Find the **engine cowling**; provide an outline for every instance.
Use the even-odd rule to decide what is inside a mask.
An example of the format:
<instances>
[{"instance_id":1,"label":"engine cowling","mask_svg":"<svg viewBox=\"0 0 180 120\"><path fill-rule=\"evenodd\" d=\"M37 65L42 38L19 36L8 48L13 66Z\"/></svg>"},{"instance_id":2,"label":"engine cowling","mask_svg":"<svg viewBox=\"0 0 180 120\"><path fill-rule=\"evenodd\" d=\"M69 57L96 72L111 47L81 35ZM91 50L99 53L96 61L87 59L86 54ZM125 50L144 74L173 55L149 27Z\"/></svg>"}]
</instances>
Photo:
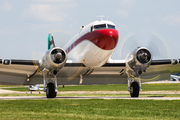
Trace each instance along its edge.
<instances>
[{"instance_id":1,"label":"engine cowling","mask_svg":"<svg viewBox=\"0 0 180 120\"><path fill-rule=\"evenodd\" d=\"M152 56L150 52L147 48L143 47L139 47L136 49L131 53L127 56L126 61L127 70L128 74L131 74L135 76L136 77L140 76L142 73L146 71L146 70L150 65L152 61Z\"/></svg>"},{"instance_id":2,"label":"engine cowling","mask_svg":"<svg viewBox=\"0 0 180 120\"><path fill-rule=\"evenodd\" d=\"M66 52L62 49L58 47L55 47L51 49L46 52L42 60L42 64L41 67L44 71L45 69L47 70L55 75L58 73L61 68L63 68L67 60L67 56Z\"/></svg>"}]
</instances>

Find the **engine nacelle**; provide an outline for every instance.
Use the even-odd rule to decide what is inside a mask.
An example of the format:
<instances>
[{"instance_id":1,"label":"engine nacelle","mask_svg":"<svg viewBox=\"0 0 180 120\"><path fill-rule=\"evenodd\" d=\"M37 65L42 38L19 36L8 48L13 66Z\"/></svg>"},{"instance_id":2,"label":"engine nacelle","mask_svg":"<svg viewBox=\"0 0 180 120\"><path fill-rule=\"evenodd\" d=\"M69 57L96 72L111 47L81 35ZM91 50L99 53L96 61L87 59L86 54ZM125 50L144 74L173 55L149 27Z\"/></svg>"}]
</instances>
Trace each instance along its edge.
<instances>
[{"instance_id":1,"label":"engine nacelle","mask_svg":"<svg viewBox=\"0 0 180 120\"><path fill-rule=\"evenodd\" d=\"M127 56L126 61L127 70L128 74L130 74L136 77L140 76L142 73L146 71L146 70L150 65L152 61L152 56L150 52L147 48L143 47L139 47Z\"/></svg>"},{"instance_id":2,"label":"engine nacelle","mask_svg":"<svg viewBox=\"0 0 180 120\"><path fill-rule=\"evenodd\" d=\"M47 70L53 74L56 75L59 71L62 67L63 68L67 60L67 56L66 52L62 49L58 47L55 47L47 51L43 57L41 67L39 67L43 70Z\"/></svg>"}]
</instances>

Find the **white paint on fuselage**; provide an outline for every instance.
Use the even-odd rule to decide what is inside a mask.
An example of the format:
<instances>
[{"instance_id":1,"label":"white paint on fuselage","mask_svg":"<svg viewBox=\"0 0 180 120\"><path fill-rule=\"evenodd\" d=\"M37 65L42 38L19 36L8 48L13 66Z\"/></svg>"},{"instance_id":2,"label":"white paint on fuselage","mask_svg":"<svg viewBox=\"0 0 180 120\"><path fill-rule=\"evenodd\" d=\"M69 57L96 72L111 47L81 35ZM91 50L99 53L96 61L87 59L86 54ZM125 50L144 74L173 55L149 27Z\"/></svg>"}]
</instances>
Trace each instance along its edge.
<instances>
[{"instance_id":1,"label":"white paint on fuselage","mask_svg":"<svg viewBox=\"0 0 180 120\"><path fill-rule=\"evenodd\" d=\"M68 60L72 60L72 62L77 63L84 63L85 66L91 68L95 68L100 67L105 64L113 53L115 49L109 50L104 50L98 47L93 43L88 40L83 40L83 41L74 47L68 54ZM66 44L63 48L65 50L67 50L70 45L71 45L77 40L81 37L89 32L91 32L91 27L94 25L104 24L108 24L115 25L113 22L105 20L100 20L102 21L95 21L85 26Z\"/></svg>"},{"instance_id":2,"label":"white paint on fuselage","mask_svg":"<svg viewBox=\"0 0 180 120\"><path fill-rule=\"evenodd\" d=\"M100 67L105 64L114 51L114 49L112 50L104 50L98 47L93 43L88 40L85 40L80 43L68 53L68 59L72 60L74 62L79 62L83 63L86 67L92 68L91 69L95 68Z\"/></svg>"}]
</instances>

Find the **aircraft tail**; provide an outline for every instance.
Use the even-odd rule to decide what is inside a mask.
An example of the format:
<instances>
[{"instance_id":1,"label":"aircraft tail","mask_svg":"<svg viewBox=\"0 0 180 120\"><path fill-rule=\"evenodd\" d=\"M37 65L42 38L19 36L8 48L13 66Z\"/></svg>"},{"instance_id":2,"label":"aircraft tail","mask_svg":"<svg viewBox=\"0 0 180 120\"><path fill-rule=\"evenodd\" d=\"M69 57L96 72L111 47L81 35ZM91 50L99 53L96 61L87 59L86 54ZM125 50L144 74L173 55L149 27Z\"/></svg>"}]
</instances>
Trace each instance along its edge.
<instances>
[{"instance_id":1,"label":"aircraft tail","mask_svg":"<svg viewBox=\"0 0 180 120\"><path fill-rule=\"evenodd\" d=\"M55 47L54 39L51 33L49 33L48 38L48 50Z\"/></svg>"}]
</instances>

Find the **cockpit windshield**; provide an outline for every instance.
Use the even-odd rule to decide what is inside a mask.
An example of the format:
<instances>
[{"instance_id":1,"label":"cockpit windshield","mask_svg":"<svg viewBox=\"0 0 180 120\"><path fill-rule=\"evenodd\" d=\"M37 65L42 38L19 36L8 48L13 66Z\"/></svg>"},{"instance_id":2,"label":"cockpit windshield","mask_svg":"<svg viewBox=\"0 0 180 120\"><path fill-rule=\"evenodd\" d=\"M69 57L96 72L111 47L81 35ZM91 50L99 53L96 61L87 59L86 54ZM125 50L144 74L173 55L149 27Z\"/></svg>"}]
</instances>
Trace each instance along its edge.
<instances>
[{"instance_id":1,"label":"cockpit windshield","mask_svg":"<svg viewBox=\"0 0 180 120\"><path fill-rule=\"evenodd\" d=\"M102 24L98 25L94 25L94 29L102 29L106 28L106 24Z\"/></svg>"},{"instance_id":2,"label":"cockpit windshield","mask_svg":"<svg viewBox=\"0 0 180 120\"><path fill-rule=\"evenodd\" d=\"M115 26L110 24L98 24L100 25L95 25L91 27L91 31L102 29L111 28L111 29L115 29Z\"/></svg>"},{"instance_id":3,"label":"cockpit windshield","mask_svg":"<svg viewBox=\"0 0 180 120\"><path fill-rule=\"evenodd\" d=\"M113 25L107 24L108 28L116 29L115 28L115 26Z\"/></svg>"}]
</instances>

